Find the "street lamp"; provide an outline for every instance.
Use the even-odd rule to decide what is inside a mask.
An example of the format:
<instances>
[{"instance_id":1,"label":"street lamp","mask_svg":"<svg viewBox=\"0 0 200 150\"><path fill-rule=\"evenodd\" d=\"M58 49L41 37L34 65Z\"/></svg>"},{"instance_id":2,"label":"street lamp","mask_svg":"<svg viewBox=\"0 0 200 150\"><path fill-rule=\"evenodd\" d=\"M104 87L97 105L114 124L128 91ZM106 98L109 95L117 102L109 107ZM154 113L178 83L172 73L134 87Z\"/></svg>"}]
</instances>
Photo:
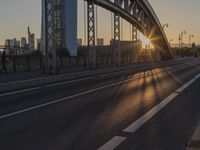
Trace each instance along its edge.
<instances>
[{"instance_id":1,"label":"street lamp","mask_svg":"<svg viewBox=\"0 0 200 150\"><path fill-rule=\"evenodd\" d=\"M183 46L183 35L186 34L186 31L182 31L181 34L180 39L181 37L181 49Z\"/></svg>"},{"instance_id":2,"label":"street lamp","mask_svg":"<svg viewBox=\"0 0 200 150\"><path fill-rule=\"evenodd\" d=\"M172 44L173 40L174 39L170 39L169 42L170 46Z\"/></svg>"},{"instance_id":3,"label":"street lamp","mask_svg":"<svg viewBox=\"0 0 200 150\"><path fill-rule=\"evenodd\" d=\"M163 25L163 31L165 27L169 27L168 23L167 23Z\"/></svg>"},{"instance_id":4,"label":"street lamp","mask_svg":"<svg viewBox=\"0 0 200 150\"><path fill-rule=\"evenodd\" d=\"M194 38L194 35L190 35L189 38L189 49L191 46L191 38Z\"/></svg>"},{"instance_id":5,"label":"street lamp","mask_svg":"<svg viewBox=\"0 0 200 150\"><path fill-rule=\"evenodd\" d=\"M179 39L178 37L179 45L179 49L181 46L181 34L179 32Z\"/></svg>"}]
</instances>

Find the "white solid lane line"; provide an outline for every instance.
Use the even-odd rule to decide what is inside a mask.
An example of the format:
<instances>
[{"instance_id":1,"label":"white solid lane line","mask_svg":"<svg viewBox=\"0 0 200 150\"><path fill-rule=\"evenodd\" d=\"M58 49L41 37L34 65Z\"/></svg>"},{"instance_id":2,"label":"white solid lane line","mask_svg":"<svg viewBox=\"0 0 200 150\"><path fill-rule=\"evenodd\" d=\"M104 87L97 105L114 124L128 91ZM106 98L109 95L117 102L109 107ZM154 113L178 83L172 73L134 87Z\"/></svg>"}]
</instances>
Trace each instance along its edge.
<instances>
[{"instance_id":1,"label":"white solid lane line","mask_svg":"<svg viewBox=\"0 0 200 150\"><path fill-rule=\"evenodd\" d=\"M87 78L79 79L68 81L61 82L53 84L51 84L43 86L32 88L22 90L18 91L11 92L7 93L0 94L0 97L12 95L21 93L26 92L28 92L36 90L43 88L45 88L57 86L67 84L78 82L86 80L93 79L97 77L105 77L109 75L115 74L119 74L125 72L130 72L132 70L133 72L133 69L129 70L124 70L112 73L108 73L100 75L88 77ZM155 72L148 75L150 75L162 72L164 71L157 71L159 72ZM35 79L30 79L28 80L23 80L26 81L31 81ZM200 75L198 76L197 74L196 78L198 78ZM147 71L149 71L148 69ZM38 79L40 79L39 77ZM16 82L18 82L17 80Z\"/></svg>"},{"instance_id":2,"label":"white solid lane line","mask_svg":"<svg viewBox=\"0 0 200 150\"><path fill-rule=\"evenodd\" d=\"M14 116L18 114L19 114L33 110L44 107L50 105L64 101L74 98L78 97L79 96L85 95L93 92L105 89L113 86L122 84L136 79L140 77L135 77L130 79L129 79L122 81L121 81L114 83L103 86L90 90L76 94L60 99L56 100L46 103L32 107L27 108L22 110L7 114L0 116L0 119L3 119L9 117ZM148 75L143 75L146 76Z\"/></svg>"},{"instance_id":3,"label":"white solid lane line","mask_svg":"<svg viewBox=\"0 0 200 150\"><path fill-rule=\"evenodd\" d=\"M116 148L116 146L120 145L125 139L126 141L126 137L123 137L117 136L113 138L109 141L109 142L103 145L103 146L98 149L99 150L114 150L112 149Z\"/></svg>"},{"instance_id":4,"label":"white solid lane line","mask_svg":"<svg viewBox=\"0 0 200 150\"><path fill-rule=\"evenodd\" d=\"M0 94L0 97L7 96L15 94L23 93L24 92L28 92L40 89L46 87L46 88L51 87L62 85L72 83L78 82L90 79L92 79L97 78L93 76L91 77L80 79L74 80L63 82L52 84L47 85L39 87L27 89L18 91L11 92L2 94ZM136 79L142 77L147 76L146 74L144 75L137 75L130 79L125 80L112 84L110 84L102 87L105 88L111 86L112 86L128 82ZM147 74L150 75L156 74L161 72L163 71L158 71L153 73ZM100 88L101 90L101 87Z\"/></svg>"},{"instance_id":5,"label":"white solid lane line","mask_svg":"<svg viewBox=\"0 0 200 150\"><path fill-rule=\"evenodd\" d=\"M86 78L74 80L63 82L58 83L54 84L50 84L45 86L41 86L33 88L26 89L12 92L1 94L0 93L0 97L12 95L21 93L28 92L40 89L46 87L51 87L61 85L73 83L82 81L90 79L94 79L96 77L89 77L87 78Z\"/></svg>"},{"instance_id":6,"label":"white solid lane line","mask_svg":"<svg viewBox=\"0 0 200 150\"><path fill-rule=\"evenodd\" d=\"M0 97L7 96L11 95L16 94L27 92L37 90L43 88L41 87L34 87L36 88L31 88L23 90L16 91L2 94L1 93Z\"/></svg>"},{"instance_id":7,"label":"white solid lane line","mask_svg":"<svg viewBox=\"0 0 200 150\"><path fill-rule=\"evenodd\" d=\"M86 80L92 79L96 78L93 76L91 77L89 77L80 79L67 81L63 82L59 82L54 84L50 84L43 87L50 87L62 85L67 84L78 82Z\"/></svg>"}]
</instances>

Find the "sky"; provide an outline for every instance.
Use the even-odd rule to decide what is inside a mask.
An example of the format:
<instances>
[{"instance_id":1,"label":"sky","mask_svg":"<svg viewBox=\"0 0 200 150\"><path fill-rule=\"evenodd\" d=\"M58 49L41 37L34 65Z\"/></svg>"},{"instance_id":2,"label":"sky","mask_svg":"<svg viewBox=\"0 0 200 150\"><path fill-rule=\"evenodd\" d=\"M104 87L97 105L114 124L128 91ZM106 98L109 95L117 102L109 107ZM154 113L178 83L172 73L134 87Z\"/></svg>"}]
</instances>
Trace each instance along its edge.
<instances>
[{"instance_id":1,"label":"sky","mask_svg":"<svg viewBox=\"0 0 200 150\"><path fill-rule=\"evenodd\" d=\"M189 35L192 34L196 37L193 39L195 43L200 44L200 18L198 18L200 11L199 7L200 5L200 0L148 0L154 9L162 25L163 24L168 23L169 27L165 29L166 34L169 39L173 39L173 43L178 43L178 36L181 31L186 30L187 34L188 35L184 35L184 41L186 44L189 40ZM4 44L5 39L11 38L15 38L19 39L22 37L27 37L27 27L30 26L32 32L36 34L36 38L40 37L41 19L41 0L0 0L0 45ZM111 13L99 7L97 8L98 16L97 20L98 24L98 28L97 37L106 39L105 40L106 45L111 38ZM84 21L83 0L78 0L78 38L84 39ZM122 39L126 40L130 39L130 24L123 20L122 25L123 30Z\"/></svg>"}]
</instances>

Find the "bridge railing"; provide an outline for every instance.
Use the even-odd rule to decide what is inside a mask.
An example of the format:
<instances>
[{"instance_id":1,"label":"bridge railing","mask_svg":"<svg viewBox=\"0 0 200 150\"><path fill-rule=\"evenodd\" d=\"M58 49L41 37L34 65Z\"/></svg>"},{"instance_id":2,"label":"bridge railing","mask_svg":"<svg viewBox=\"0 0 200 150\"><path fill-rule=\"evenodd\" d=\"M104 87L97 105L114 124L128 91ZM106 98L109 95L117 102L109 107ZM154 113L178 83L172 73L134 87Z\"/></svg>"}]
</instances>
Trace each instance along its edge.
<instances>
[{"instance_id":1,"label":"bridge railing","mask_svg":"<svg viewBox=\"0 0 200 150\"><path fill-rule=\"evenodd\" d=\"M41 71L42 73L43 67L43 61L42 63L43 58L40 56L34 56L29 55L25 56L9 56L9 61L7 64L7 68L9 73L22 72L37 71ZM88 69L87 66L87 61L90 59L86 56L80 56L76 57L62 56L63 57L59 57L58 65L61 71L68 72L70 72L74 70L83 70ZM128 53L127 53L123 55L122 54L121 65L129 65L134 64L147 62L152 61L156 61L156 59L151 59L150 55L148 55L140 54L136 56L136 55ZM112 56L110 55L100 55L96 57L97 63L97 68L104 68L108 67L115 66L114 60Z\"/></svg>"}]
</instances>

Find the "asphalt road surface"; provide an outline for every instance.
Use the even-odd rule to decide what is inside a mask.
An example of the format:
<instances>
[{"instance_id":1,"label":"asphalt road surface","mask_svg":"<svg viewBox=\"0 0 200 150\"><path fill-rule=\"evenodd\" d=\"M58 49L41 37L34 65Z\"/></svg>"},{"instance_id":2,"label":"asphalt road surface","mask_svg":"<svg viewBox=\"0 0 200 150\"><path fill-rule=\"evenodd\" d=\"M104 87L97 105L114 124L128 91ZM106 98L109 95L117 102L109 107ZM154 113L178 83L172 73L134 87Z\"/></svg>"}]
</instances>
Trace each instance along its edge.
<instances>
[{"instance_id":1,"label":"asphalt road surface","mask_svg":"<svg viewBox=\"0 0 200 150\"><path fill-rule=\"evenodd\" d=\"M200 59L191 59L177 64L136 73L110 74L111 75L90 77L86 79L75 82L67 82L51 85L43 85L40 87L33 87L27 90L13 91L4 93L0 93L0 150L96 150L94 149L107 150L113 149L122 150L183 150L191 136L200 116Z\"/></svg>"}]
</instances>

